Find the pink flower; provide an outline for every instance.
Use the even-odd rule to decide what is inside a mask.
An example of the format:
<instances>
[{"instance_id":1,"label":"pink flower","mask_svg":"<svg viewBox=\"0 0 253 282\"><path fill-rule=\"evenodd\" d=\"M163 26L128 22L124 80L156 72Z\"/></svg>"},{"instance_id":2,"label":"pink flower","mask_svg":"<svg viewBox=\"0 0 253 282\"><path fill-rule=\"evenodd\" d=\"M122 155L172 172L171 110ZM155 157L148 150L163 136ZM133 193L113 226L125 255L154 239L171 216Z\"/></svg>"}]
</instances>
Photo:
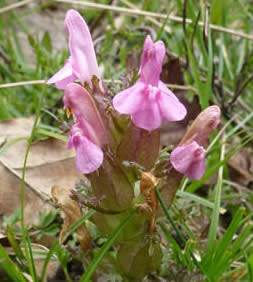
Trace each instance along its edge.
<instances>
[{"instance_id":1,"label":"pink flower","mask_svg":"<svg viewBox=\"0 0 253 282\"><path fill-rule=\"evenodd\" d=\"M207 146L209 137L212 133L218 126L220 122L221 111L218 106L213 105L208 107L200 113L189 128L178 146L172 151L170 159L172 165L174 169L190 178L200 180L204 173L206 168L205 161L205 151L203 147Z\"/></svg>"},{"instance_id":2,"label":"pink flower","mask_svg":"<svg viewBox=\"0 0 253 282\"><path fill-rule=\"evenodd\" d=\"M103 151L102 149L103 145L107 143L107 137L105 131L104 125L95 103L93 99L90 95L84 88L77 84L72 83L67 86L65 90L63 99L66 108L70 108L74 115L77 121L72 127L69 138L68 143L68 147L69 149L74 147L76 151L76 163L77 169L81 172L86 174L94 171L102 165L103 161Z\"/></svg>"},{"instance_id":3,"label":"pink flower","mask_svg":"<svg viewBox=\"0 0 253 282\"><path fill-rule=\"evenodd\" d=\"M99 145L95 144L89 137L88 130L82 122L77 122L79 123L74 124L70 132L67 148L70 149L74 147L76 151L76 166L79 171L85 174L91 173L97 169L102 165L103 161L103 152Z\"/></svg>"},{"instance_id":4,"label":"pink flower","mask_svg":"<svg viewBox=\"0 0 253 282\"><path fill-rule=\"evenodd\" d=\"M64 67L60 70L52 77L46 82L49 84L55 83L58 89L65 89L69 83L73 82L78 79L80 80L82 85L86 80L89 84L94 75L99 78L100 74L97 63L95 53L91 36L87 25L83 19L77 11L73 10L69 10L66 15L64 23L64 29L68 32L69 36L69 43L70 57L65 63Z\"/></svg>"},{"instance_id":5,"label":"pink flower","mask_svg":"<svg viewBox=\"0 0 253 282\"><path fill-rule=\"evenodd\" d=\"M172 151L170 158L170 160L174 168L179 172L186 175L189 178L200 180L204 173L206 168L205 159L205 151L203 147L199 145L196 141L194 141L186 145L180 146L179 146Z\"/></svg>"},{"instance_id":6,"label":"pink flower","mask_svg":"<svg viewBox=\"0 0 253 282\"><path fill-rule=\"evenodd\" d=\"M163 42L159 41L154 44L149 35L145 41L140 70L140 79L131 87L117 94L113 100L113 104L116 110L122 114L127 114L131 115L132 120L137 127L150 131L160 127L163 119L170 121L182 120L186 114L186 110L182 103L177 98L166 86L160 79L160 75L162 68L162 64L165 54L165 47Z\"/></svg>"}]
</instances>

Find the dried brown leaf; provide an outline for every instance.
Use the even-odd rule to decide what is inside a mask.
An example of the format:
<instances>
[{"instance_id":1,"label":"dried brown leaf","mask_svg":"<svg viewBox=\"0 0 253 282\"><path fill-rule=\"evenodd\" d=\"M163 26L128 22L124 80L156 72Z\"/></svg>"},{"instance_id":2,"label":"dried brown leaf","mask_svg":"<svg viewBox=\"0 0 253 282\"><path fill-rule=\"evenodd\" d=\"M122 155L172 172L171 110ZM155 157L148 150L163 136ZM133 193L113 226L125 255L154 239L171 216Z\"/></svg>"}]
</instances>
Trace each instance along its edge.
<instances>
[{"instance_id":1,"label":"dried brown leaf","mask_svg":"<svg viewBox=\"0 0 253 282\"><path fill-rule=\"evenodd\" d=\"M26 223L34 224L38 223L38 216L40 211L52 209L52 205L48 202L51 197L50 187L56 183L63 186L73 187L77 181L83 177L81 174L76 171L73 151L67 151L65 142L50 138L42 141L37 141L32 144L28 159L25 180L25 215ZM24 158L28 142L23 140L7 148L0 156L0 176L1 180L0 199L0 211L2 215L10 215L14 210L20 206L20 189ZM23 118L0 122L0 139L3 143L8 142L20 137L29 137L33 126L34 118Z\"/></svg>"},{"instance_id":2,"label":"dried brown leaf","mask_svg":"<svg viewBox=\"0 0 253 282\"><path fill-rule=\"evenodd\" d=\"M228 162L230 169L230 176L232 180L242 185L243 185L247 186L252 180L253 182L253 173L252 169L253 165L253 158L248 148L243 148L236 153L232 156L232 157Z\"/></svg>"},{"instance_id":3,"label":"dried brown leaf","mask_svg":"<svg viewBox=\"0 0 253 282\"><path fill-rule=\"evenodd\" d=\"M57 185L53 185L51 191L53 200L57 205L64 213L65 217L64 218L64 223L62 229L60 233L60 243L64 243L64 238L69 229L70 226L82 217L82 214L79 206L78 203L70 198L71 193L70 189ZM90 248L92 243L90 235L88 230L84 223L76 230L76 231L80 245L83 251L84 252L85 252Z\"/></svg>"}]
</instances>

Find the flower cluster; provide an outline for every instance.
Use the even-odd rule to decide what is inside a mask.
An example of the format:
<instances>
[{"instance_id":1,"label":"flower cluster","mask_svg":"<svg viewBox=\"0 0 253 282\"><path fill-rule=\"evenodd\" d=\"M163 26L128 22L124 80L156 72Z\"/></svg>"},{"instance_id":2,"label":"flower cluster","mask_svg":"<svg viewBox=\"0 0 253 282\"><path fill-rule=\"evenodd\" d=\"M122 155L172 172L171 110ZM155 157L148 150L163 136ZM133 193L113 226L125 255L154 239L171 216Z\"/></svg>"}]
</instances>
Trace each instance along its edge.
<instances>
[{"instance_id":1,"label":"flower cluster","mask_svg":"<svg viewBox=\"0 0 253 282\"><path fill-rule=\"evenodd\" d=\"M159 240L159 234L154 241L151 236L156 230L156 217L160 215L160 207L155 188L157 185L164 203L169 208L172 203L183 176L198 180L203 176L206 166L206 150L209 136L218 125L220 118L220 109L216 106L209 107L200 113L192 124L187 130L181 141L166 159L159 158L160 148L160 128L163 121L179 121L185 118L187 112L185 107L160 79L163 61L166 53L165 46L162 41L153 42L149 35L145 39L139 71L139 79L130 87L118 93L112 99L102 79L98 66L91 36L88 27L77 11L69 10L66 15L65 22L65 29L68 33L70 56L61 70L48 80L48 84L55 84L57 88L64 90L63 103L68 115L72 113L75 121L70 131L67 148L76 150L76 166L78 170L86 175L92 189L85 193L77 191L72 192L72 197L78 204L78 215L80 216L79 206L85 206L98 211L91 217L92 221L105 236L112 233L126 217L133 207L141 212L135 214L127 224L127 228L117 237L118 246L116 253L117 269L127 277L139 280L147 274L156 270L162 262L162 251ZM91 247L90 235L88 242L84 247ZM135 188L139 182L139 191Z\"/></svg>"},{"instance_id":2,"label":"flower cluster","mask_svg":"<svg viewBox=\"0 0 253 282\"><path fill-rule=\"evenodd\" d=\"M76 122L71 129L68 142L68 148L75 148L76 152L76 165L78 170L83 173L88 174L96 170L102 165L104 158L104 148L108 141L107 131L100 113L92 95L86 90L85 85L92 87L92 79L95 77L101 81L101 77L98 66L91 36L87 25L79 13L74 10L69 10L66 15L64 27L69 36L69 45L70 55L63 68L56 73L53 77L48 80L48 84L55 84L57 88L64 89L64 102L65 108L72 112L75 117ZM185 107L160 79L165 52L165 44L161 41L154 43L151 38L147 36L144 44L138 81L132 86L115 95L112 102L114 109L121 114L130 116L135 127L151 132L160 127L163 120L172 121L178 121L184 119L187 112ZM195 138L190 142L181 144L172 151L170 161L175 170L191 178L200 179L204 173L205 169L205 151L200 142ZM75 83L76 80L80 80L80 84Z\"/></svg>"}]
</instances>

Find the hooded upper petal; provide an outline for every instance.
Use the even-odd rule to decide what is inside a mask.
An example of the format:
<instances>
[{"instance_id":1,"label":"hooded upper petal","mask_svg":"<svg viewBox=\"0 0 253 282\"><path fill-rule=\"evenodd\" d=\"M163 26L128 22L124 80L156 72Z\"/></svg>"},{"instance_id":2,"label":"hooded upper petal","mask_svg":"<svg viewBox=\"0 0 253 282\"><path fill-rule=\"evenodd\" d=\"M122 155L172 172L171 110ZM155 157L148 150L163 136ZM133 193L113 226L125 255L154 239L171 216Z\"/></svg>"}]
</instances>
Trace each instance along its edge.
<instances>
[{"instance_id":1,"label":"hooded upper petal","mask_svg":"<svg viewBox=\"0 0 253 282\"><path fill-rule=\"evenodd\" d=\"M65 30L69 33L69 48L71 56L66 62L63 68L58 71L54 76L47 81L48 84L52 84L55 83L58 89L65 89L69 83L71 83L78 79L80 80L83 85L86 80L89 84L94 75L100 78L100 74L96 59L94 48L91 36L87 25L83 19L77 11L72 9L67 12L64 23Z\"/></svg>"},{"instance_id":2,"label":"hooded upper petal","mask_svg":"<svg viewBox=\"0 0 253 282\"><path fill-rule=\"evenodd\" d=\"M144 45L141 63L140 72L140 78L142 82L146 84L150 84L153 86L157 86L160 78L160 74L162 70L162 65L165 54L165 47L163 42L159 41L155 43L152 40L150 36L147 36Z\"/></svg>"},{"instance_id":3,"label":"hooded upper petal","mask_svg":"<svg viewBox=\"0 0 253 282\"><path fill-rule=\"evenodd\" d=\"M78 121L81 123L84 134L87 137L95 144L101 146L106 143L107 143L107 139L105 130L103 122L95 103L93 99L89 93L84 88L77 84L72 83L67 86L64 92L63 102L66 108L70 108Z\"/></svg>"},{"instance_id":4,"label":"hooded upper petal","mask_svg":"<svg viewBox=\"0 0 253 282\"><path fill-rule=\"evenodd\" d=\"M100 74L97 63L93 44L91 36L87 25L83 19L77 11L72 9L67 12L64 24L65 30L67 30L69 34L69 47L72 59L72 66L74 74L79 78L82 84L86 81L90 82L94 74L99 78Z\"/></svg>"},{"instance_id":5,"label":"hooded upper petal","mask_svg":"<svg viewBox=\"0 0 253 282\"><path fill-rule=\"evenodd\" d=\"M96 170L102 165L104 156L103 157L103 152L101 148L97 145L92 142L91 141L85 134L82 127L78 122L77 124L73 125L72 129L71 130L68 142L68 147L70 150L73 146L74 147L76 151L76 166L79 171L85 174L91 173L92 172Z\"/></svg>"},{"instance_id":6,"label":"hooded upper petal","mask_svg":"<svg viewBox=\"0 0 253 282\"><path fill-rule=\"evenodd\" d=\"M173 167L179 172L186 175L187 177L195 179L200 180L203 175L204 174L206 165L205 164L205 149L196 142L194 141L184 146L179 146L172 151L171 153L170 160Z\"/></svg>"},{"instance_id":7,"label":"hooded upper petal","mask_svg":"<svg viewBox=\"0 0 253 282\"><path fill-rule=\"evenodd\" d=\"M179 145L182 145L195 141L199 144L204 147L207 147L208 143L208 139L212 133L218 126L220 122L221 112L219 107L215 105L208 107L200 113L189 128L181 141Z\"/></svg>"}]
</instances>

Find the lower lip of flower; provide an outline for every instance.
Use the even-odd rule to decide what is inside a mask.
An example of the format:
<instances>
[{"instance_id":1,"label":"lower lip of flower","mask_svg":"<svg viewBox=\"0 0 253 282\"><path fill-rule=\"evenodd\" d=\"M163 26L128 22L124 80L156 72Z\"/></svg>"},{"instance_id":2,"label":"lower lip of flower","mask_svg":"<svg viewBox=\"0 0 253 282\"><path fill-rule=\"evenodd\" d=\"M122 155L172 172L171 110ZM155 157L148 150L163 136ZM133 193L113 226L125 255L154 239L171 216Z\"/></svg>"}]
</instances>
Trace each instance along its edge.
<instances>
[{"instance_id":1,"label":"lower lip of flower","mask_svg":"<svg viewBox=\"0 0 253 282\"><path fill-rule=\"evenodd\" d=\"M204 151L203 147L196 149L196 151L194 153L195 159L198 160L199 160L205 157L205 149Z\"/></svg>"},{"instance_id":2,"label":"lower lip of flower","mask_svg":"<svg viewBox=\"0 0 253 282\"><path fill-rule=\"evenodd\" d=\"M155 99L157 96L158 95L160 94L160 90L155 86L153 86L149 84L147 87L146 91L149 96L150 99Z\"/></svg>"}]
</instances>

